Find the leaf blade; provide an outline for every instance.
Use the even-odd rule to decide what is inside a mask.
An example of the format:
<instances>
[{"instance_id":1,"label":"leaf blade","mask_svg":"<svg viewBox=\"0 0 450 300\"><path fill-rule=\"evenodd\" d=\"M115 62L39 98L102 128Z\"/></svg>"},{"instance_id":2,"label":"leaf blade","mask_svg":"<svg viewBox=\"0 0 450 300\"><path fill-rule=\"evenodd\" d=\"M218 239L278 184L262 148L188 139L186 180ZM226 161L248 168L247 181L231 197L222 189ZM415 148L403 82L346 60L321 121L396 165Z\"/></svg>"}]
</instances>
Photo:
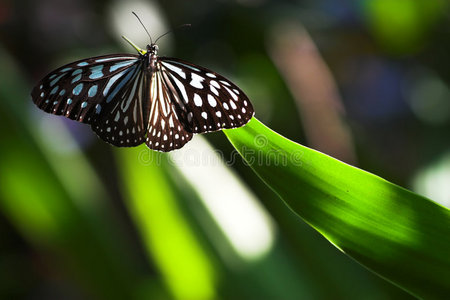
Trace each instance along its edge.
<instances>
[{"instance_id":1,"label":"leaf blade","mask_svg":"<svg viewBox=\"0 0 450 300\"><path fill-rule=\"evenodd\" d=\"M293 142L274 132L254 118L244 128L225 131L227 137L261 179L279 195L292 210L340 249L366 267L386 279L420 297L435 298L440 297L450 289L450 260L448 256L450 252L450 214L449 210L424 197L415 194L377 176L341 162L324 154Z\"/></svg>"}]
</instances>

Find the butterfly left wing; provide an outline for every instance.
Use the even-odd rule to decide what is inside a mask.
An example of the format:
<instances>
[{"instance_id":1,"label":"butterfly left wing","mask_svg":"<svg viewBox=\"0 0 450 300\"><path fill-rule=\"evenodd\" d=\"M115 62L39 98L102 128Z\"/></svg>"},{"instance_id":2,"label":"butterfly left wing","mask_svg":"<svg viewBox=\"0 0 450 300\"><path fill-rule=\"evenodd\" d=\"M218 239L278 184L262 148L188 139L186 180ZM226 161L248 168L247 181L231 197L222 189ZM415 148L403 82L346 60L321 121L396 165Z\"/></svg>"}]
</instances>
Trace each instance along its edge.
<instances>
[{"instance_id":1,"label":"butterfly left wing","mask_svg":"<svg viewBox=\"0 0 450 300\"><path fill-rule=\"evenodd\" d=\"M140 144L144 141L145 131L142 116L142 109L139 105L142 100L142 62L137 55L123 54L114 54L112 55L100 56L74 62L61 67L50 73L40 81L31 93L34 103L42 110L57 115L62 115L77 121L90 124L92 128L100 138L116 146L135 146Z\"/></svg>"},{"instance_id":2,"label":"butterfly left wing","mask_svg":"<svg viewBox=\"0 0 450 300\"><path fill-rule=\"evenodd\" d=\"M175 58L159 57L159 68L158 72L162 73L166 86L170 87L173 94L179 96L172 101L175 105L178 116L182 122L186 130L193 133L202 133L226 129L239 127L247 123L254 116L254 110L252 105L248 98L240 88L224 77L208 69Z\"/></svg>"},{"instance_id":3,"label":"butterfly left wing","mask_svg":"<svg viewBox=\"0 0 450 300\"><path fill-rule=\"evenodd\" d=\"M85 123L90 123L91 116L97 111L96 105L103 101L105 92L109 90L108 84L111 78L119 78L121 73L138 62L137 55L119 54L113 55L99 56L77 61L63 66L50 73L41 80L33 89L31 95L34 103L41 109L49 113L57 115L63 115L74 120Z\"/></svg>"}]
</instances>

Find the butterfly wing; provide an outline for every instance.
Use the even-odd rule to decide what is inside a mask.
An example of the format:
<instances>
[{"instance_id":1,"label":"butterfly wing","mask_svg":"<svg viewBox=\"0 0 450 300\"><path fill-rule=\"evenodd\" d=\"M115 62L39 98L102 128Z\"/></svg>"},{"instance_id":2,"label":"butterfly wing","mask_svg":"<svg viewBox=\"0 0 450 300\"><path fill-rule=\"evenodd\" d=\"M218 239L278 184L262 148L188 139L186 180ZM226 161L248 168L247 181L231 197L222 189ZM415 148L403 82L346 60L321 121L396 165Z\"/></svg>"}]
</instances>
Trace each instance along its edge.
<instances>
[{"instance_id":1,"label":"butterfly wing","mask_svg":"<svg viewBox=\"0 0 450 300\"><path fill-rule=\"evenodd\" d=\"M64 66L45 76L32 91L32 97L35 104L44 111L57 115L63 115L71 119L89 124L99 137L116 146L136 146L145 141L149 148L165 152L180 148L190 140L194 134L239 127L247 123L255 113L247 96L234 84L222 76L208 69L173 58L157 58L157 70L151 74L145 68L147 57L140 55L116 54L85 59Z\"/></svg>"},{"instance_id":2,"label":"butterfly wing","mask_svg":"<svg viewBox=\"0 0 450 300\"><path fill-rule=\"evenodd\" d=\"M254 109L248 98L240 88L224 77L208 69L175 58L159 57L159 72L163 74L163 78L166 86L170 87L172 94L176 95L174 103L179 118L184 126L186 131L194 133L202 133L226 129L239 127L247 123L254 116Z\"/></svg>"},{"instance_id":3,"label":"butterfly wing","mask_svg":"<svg viewBox=\"0 0 450 300\"><path fill-rule=\"evenodd\" d=\"M31 93L33 101L41 110L57 115L63 115L71 119L81 122L91 124L93 130L104 140L117 146L134 146L143 142L145 133L142 115L142 107L138 105L142 100L142 63L138 55L122 54L114 54L112 55L100 56L74 62L61 67L50 73L39 82Z\"/></svg>"},{"instance_id":4,"label":"butterfly wing","mask_svg":"<svg viewBox=\"0 0 450 300\"><path fill-rule=\"evenodd\" d=\"M94 132L105 141L116 146L125 147L137 146L144 142L146 131L146 124L143 117L143 108L148 98L145 92L145 87L147 84L145 80L145 74L142 67L142 63L137 63L108 79L105 90L103 94L102 110L92 121L91 126Z\"/></svg>"},{"instance_id":5,"label":"butterfly wing","mask_svg":"<svg viewBox=\"0 0 450 300\"><path fill-rule=\"evenodd\" d=\"M150 104L148 116L148 126L146 144L150 149L165 152L181 148L185 144L192 139L192 132L187 131L182 121L182 116L177 108L177 104L180 100L179 94L168 84L167 75L161 72L156 72L151 74L149 94L150 98Z\"/></svg>"}]
</instances>

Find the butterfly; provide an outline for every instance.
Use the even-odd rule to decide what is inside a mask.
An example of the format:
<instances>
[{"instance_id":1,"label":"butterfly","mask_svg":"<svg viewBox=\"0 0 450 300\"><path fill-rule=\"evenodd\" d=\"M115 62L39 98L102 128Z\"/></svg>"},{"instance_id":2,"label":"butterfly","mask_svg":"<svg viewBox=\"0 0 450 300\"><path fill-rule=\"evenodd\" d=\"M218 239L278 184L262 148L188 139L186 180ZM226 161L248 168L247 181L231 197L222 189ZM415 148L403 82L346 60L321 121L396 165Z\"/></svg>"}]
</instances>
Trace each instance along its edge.
<instances>
[{"instance_id":1,"label":"butterfly","mask_svg":"<svg viewBox=\"0 0 450 300\"><path fill-rule=\"evenodd\" d=\"M248 98L240 88L224 77L206 68L175 58L158 56L158 46L151 41L144 51L124 37L138 52L138 54L115 54L93 57L69 63L49 73L34 87L31 94L33 102L41 109L51 114L60 115L84 123L90 124L93 131L103 140L117 147L132 147L145 143L150 149L165 152L181 148L197 133L205 133L225 129L236 128L244 125L254 116L254 109Z\"/></svg>"}]
</instances>

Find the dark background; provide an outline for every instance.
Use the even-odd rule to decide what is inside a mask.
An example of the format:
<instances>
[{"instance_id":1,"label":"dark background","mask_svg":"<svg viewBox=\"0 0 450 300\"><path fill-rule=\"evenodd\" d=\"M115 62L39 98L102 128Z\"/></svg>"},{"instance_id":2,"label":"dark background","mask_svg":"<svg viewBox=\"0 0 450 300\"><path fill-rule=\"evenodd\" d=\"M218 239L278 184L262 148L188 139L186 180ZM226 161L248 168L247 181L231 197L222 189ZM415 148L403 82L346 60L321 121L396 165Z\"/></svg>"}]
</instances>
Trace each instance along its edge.
<instances>
[{"instance_id":1,"label":"dark background","mask_svg":"<svg viewBox=\"0 0 450 300\"><path fill-rule=\"evenodd\" d=\"M155 188L137 192L124 158L140 156L146 148L118 150L98 139L88 126L46 114L34 107L29 95L34 84L52 69L75 60L105 54L135 51L119 37L124 34L143 48L149 42L144 30L130 12L138 13L154 39L168 30L176 30L158 41L161 55L174 56L212 69L228 77L244 90L254 104L257 118L282 135L350 163L449 206L450 158L448 133L450 128L450 18L448 1L442 0L391 1L387 0L346 1L342 0L300 1L241 0L233 1L71 1L67 0L15 1L2 0L0 6L0 298L7 299L401 299L411 299L407 293L372 273L340 252L291 212L275 194L239 159L229 166L245 191L250 191L268 216L273 240L261 254L247 255L239 252L207 205L201 191L202 178L186 178L174 164L147 164L149 185ZM228 160L235 154L223 133L212 133L205 137ZM190 243L163 244L173 234ZM169 216L166 223L151 223L160 215ZM239 188L224 179L220 184L231 189ZM175 29L183 23L192 23L190 29ZM174 214L164 203L171 203L180 214ZM142 199L144 205L138 205L130 199Z\"/></svg>"}]
</instances>

